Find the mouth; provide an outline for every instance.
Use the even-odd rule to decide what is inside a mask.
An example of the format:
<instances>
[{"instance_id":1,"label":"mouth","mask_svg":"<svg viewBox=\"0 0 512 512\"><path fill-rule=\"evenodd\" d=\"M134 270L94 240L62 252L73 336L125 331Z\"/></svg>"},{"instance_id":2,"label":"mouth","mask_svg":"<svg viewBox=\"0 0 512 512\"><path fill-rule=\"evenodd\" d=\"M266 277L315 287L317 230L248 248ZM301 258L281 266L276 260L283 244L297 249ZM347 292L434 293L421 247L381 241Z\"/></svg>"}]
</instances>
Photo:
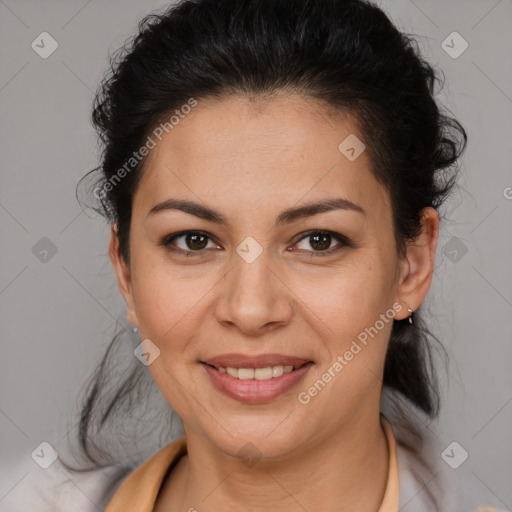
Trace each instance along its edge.
<instances>
[{"instance_id":1,"label":"mouth","mask_svg":"<svg viewBox=\"0 0 512 512\"><path fill-rule=\"evenodd\" d=\"M240 402L251 404L263 403L271 401L284 394L299 383L314 364L313 361L299 358L273 354L251 357L232 354L200 362L214 387L225 395Z\"/></svg>"},{"instance_id":2,"label":"mouth","mask_svg":"<svg viewBox=\"0 0 512 512\"><path fill-rule=\"evenodd\" d=\"M297 370L307 364L308 362L298 365L277 365L253 368L247 367L230 367L216 366L202 362L204 364L216 370L222 374L226 374L234 378L241 380L267 380L281 377L283 375Z\"/></svg>"}]
</instances>

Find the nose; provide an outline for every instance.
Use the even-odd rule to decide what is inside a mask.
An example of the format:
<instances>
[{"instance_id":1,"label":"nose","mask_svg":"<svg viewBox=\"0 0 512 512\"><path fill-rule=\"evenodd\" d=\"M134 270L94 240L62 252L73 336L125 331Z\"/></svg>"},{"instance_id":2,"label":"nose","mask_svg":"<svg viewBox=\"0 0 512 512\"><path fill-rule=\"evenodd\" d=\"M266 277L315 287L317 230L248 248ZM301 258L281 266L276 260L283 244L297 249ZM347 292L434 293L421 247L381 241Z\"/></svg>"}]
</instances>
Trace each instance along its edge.
<instances>
[{"instance_id":1,"label":"nose","mask_svg":"<svg viewBox=\"0 0 512 512\"><path fill-rule=\"evenodd\" d=\"M225 275L216 304L215 313L218 322L228 329L237 329L242 333L248 336L258 336L288 324L293 314L293 294L280 277L279 272L272 268L271 262L264 251L253 263L248 263L241 258L235 263L235 267Z\"/></svg>"}]
</instances>

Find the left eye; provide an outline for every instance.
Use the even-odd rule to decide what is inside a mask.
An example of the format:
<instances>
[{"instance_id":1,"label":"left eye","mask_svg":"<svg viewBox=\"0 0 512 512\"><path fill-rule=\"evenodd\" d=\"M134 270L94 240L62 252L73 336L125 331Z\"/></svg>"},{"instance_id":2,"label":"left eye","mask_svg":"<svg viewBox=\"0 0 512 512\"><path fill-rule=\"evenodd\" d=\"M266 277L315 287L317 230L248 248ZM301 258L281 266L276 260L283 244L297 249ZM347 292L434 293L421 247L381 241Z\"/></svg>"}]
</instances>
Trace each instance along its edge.
<instances>
[{"instance_id":1,"label":"left eye","mask_svg":"<svg viewBox=\"0 0 512 512\"><path fill-rule=\"evenodd\" d=\"M313 249L313 252L331 253L349 244L347 239L341 235L336 234L328 231L316 231L314 232L309 232L302 237L296 245L305 242ZM333 248L330 246L333 240L338 241L338 245ZM310 251L307 247L305 250Z\"/></svg>"}]
</instances>

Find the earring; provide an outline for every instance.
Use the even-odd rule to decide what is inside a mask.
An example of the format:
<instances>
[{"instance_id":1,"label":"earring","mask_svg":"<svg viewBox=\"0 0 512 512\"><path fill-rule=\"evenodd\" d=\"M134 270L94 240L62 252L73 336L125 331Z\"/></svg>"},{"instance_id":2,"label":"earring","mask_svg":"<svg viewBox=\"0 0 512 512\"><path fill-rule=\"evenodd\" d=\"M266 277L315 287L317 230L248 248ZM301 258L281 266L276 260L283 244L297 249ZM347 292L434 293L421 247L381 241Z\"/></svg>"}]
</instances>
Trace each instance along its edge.
<instances>
[{"instance_id":1,"label":"earring","mask_svg":"<svg viewBox=\"0 0 512 512\"><path fill-rule=\"evenodd\" d=\"M413 311L409 308L408 307L409 315L409 324L412 324L413 322L412 317Z\"/></svg>"}]
</instances>

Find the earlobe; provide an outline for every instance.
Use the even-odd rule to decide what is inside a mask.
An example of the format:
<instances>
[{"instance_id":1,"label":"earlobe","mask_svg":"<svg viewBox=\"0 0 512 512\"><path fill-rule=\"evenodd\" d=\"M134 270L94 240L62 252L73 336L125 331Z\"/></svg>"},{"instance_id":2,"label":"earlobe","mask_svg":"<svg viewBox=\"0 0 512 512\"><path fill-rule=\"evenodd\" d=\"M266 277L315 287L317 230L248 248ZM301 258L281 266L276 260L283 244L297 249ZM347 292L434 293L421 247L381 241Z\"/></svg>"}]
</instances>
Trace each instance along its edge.
<instances>
[{"instance_id":1,"label":"earlobe","mask_svg":"<svg viewBox=\"0 0 512 512\"><path fill-rule=\"evenodd\" d=\"M123 296L127 307L127 319L130 324L137 327L138 325L138 321L135 308L131 275L131 271L128 264L122 256L119 249L119 238L117 232L117 225L113 223L111 230L111 234L109 246L109 256L115 272L119 290Z\"/></svg>"},{"instance_id":2,"label":"earlobe","mask_svg":"<svg viewBox=\"0 0 512 512\"><path fill-rule=\"evenodd\" d=\"M413 241L407 244L407 253L404 259L401 263L402 273L401 279L397 294L397 298L404 306L403 317L398 319L406 318L409 314L409 308L413 311L417 310L423 301L428 292L432 281L439 230L439 217L437 212L434 208L428 207L422 211L422 227L420 235Z\"/></svg>"}]
</instances>

